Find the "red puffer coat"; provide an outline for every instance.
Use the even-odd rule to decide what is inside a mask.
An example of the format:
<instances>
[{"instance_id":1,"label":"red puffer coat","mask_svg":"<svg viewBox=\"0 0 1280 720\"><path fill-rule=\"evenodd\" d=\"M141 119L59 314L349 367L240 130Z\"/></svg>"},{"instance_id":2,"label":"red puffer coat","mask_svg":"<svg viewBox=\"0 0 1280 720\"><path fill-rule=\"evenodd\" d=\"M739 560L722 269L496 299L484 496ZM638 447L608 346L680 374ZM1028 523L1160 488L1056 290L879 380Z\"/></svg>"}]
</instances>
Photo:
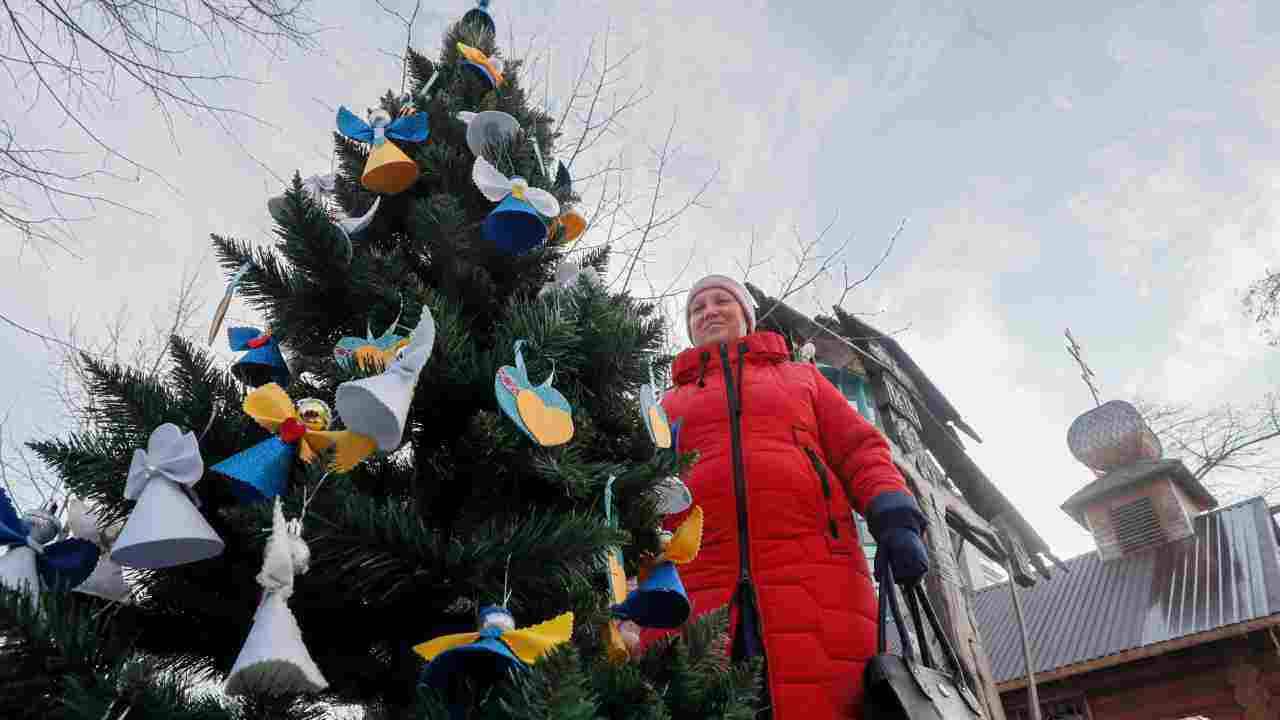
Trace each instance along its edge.
<instances>
[{"instance_id":1,"label":"red puffer coat","mask_svg":"<svg viewBox=\"0 0 1280 720\"><path fill-rule=\"evenodd\" d=\"M726 346L709 345L681 352L674 364L675 387L661 402L672 423L680 419L679 452L699 451L701 457L684 479L706 516L702 548L695 561L679 569L696 615L733 601L731 616L736 657L745 647L737 631L757 626L763 643L774 720L860 718L863 665L875 652L876 596L850 509L862 513L880 492L908 492L881 433L860 416L812 364L790 362L783 337L771 332L756 332ZM662 631L644 631L643 645L662 635ZM672 516L668 523L673 529L683 517Z\"/></svg>"}]
</instances>

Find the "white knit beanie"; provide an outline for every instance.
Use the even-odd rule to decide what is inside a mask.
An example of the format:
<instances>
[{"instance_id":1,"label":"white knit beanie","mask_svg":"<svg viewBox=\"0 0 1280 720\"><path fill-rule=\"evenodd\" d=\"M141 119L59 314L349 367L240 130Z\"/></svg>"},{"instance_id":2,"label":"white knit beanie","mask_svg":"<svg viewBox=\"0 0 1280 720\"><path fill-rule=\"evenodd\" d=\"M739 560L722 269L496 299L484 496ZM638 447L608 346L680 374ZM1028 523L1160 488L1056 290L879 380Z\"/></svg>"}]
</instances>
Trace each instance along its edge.
<instances>
[{"instance_id":1,"label":"white knit beanie","mask_svg":"<svg viewBox=\"0 0 1280 720\"><path fill-rule=\"evenodd\" d=\"M748 291L742 284L726 276L713 274L707 276L700 280L691 287L686 298L686 330L691 342L693 342L691 327L689 323L689 309L695 296L704 290L711 288L717 288L725 290L735 297L742 309L746 322L746 334L754 332L756 321L754 304Z\"/></svg>"}]
</instances>

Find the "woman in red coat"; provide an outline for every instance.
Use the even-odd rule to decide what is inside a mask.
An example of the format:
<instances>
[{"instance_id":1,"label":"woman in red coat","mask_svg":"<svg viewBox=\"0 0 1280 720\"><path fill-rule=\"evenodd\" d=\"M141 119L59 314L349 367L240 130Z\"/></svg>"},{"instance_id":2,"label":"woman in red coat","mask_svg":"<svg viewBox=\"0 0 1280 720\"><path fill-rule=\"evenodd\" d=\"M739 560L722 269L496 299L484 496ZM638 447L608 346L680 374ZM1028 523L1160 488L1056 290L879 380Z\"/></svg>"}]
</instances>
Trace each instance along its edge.
<instances>
[{"instance_id":1,"label":"woman in red coat","mask_svg":"<svg viewBox=\"0 0 1280 720\"><path fill-rule=\"evenodd\" d=\"M702 548L695 561L680 568L681 577L697 615L731 602L733 658L765 656L767 700L774 720L823 720L861 717L862 668L875 651L876 597L850 509L864 514L879 545L877 564L888 561L900 583L916 582L927 570L927 555L920 537L926 522L893 463L887 442L811 364L791 362L783 338L772 332L755 332L754 306L744 287L728 277L713 275L698 282L688 294L687 324L694 347L678 354L673 367L674 385L661 403L672 422L682 420L678 451L699 451L700 458L684 479L706 516ZM660 633L645 631L642 644Z\"/></svg>"}]
</instances>

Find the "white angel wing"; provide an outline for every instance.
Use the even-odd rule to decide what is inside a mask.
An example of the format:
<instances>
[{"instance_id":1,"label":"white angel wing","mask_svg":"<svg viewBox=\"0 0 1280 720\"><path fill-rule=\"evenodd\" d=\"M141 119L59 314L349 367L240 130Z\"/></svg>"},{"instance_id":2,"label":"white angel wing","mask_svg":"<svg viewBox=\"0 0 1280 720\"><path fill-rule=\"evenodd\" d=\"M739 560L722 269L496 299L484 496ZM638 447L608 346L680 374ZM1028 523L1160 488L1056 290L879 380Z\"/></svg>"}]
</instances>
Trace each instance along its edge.
<instances>
[{"instance_id":1,"label":"white angel wing","mask_svg":"<svg viewBox=\"0 0 1280 720\"><path fill-rule=\"evenodd\" d=\"M286 598L292 593L294 573L294 562L290 544L290 536L284 516L280 499L276 497L273 513L273 529L265 550L263 567L256 579L267 592L282 592Z\"/></svg>"},{"instance_id":2,"label":"white angel wing","mask_svg":"<svg viewBox=\"0 0 1280 720\"><path fill-rule=\"evenodd\" d=\"M541 215L548 217L557 217L560 213L560 206L556 198L546 191L538 188L529 188L525 193L525 198Z\"/></svg>"},{"instance_id":3,"label":"white angel wing","mask_svg":"<svg viewBox=\"0 0 1280 720\"><path fill-rule=\"evenodd\" d=\"M511 181L482 157L477 157L473 169L473 181L489 201L499 202L511 192Z\"/></svg>"},{"instance_id":4,"label":"white angel wing","mask_svg":"<svg viewBox=\"0 0 1280 720\"><path fill-rule=\"evenodd\" d=\"M349 238L360 233L370 225L380 205L381 196L378 196L373 204L365 214L357 218L345 218L335 221L341 231Z\"/></svg>"},{"instance_id":5,"label":"white angel wing","mask_svg":"<svg viewBox=\"0 0 1280 720\"><path fill-rule=\"evenodd\" d=\"M183 433L179 427L170 423L164 423L156 428L150 436L146 450L136 448L126 481L125 498L136 500L152 477L156 475L184 486L193 486L201 477L204 469L198 443L193 433Z\"/></svg>"},{"instance_id":6,"label":"white angel wing","mask_svg":"<svg viewBox=\"0 0 1280 720\"><path fill-rule=\"evenodd\" d=\"M100 542L102 533L99 527L99 519L96 512L90 509L84 501L77 497L71 497L67 504L67 523L73 536L96 543Z\"/></svg>"}]
</instances>

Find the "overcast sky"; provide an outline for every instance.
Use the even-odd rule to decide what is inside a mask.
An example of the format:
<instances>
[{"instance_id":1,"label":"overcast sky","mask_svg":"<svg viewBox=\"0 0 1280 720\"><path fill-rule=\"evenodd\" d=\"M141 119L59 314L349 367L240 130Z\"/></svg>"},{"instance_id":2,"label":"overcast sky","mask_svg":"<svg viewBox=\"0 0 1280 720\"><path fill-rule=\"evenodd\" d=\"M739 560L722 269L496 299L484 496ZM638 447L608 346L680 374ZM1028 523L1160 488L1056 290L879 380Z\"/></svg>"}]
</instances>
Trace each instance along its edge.
<instances>
[{"instance_id":1,"label":"overcast sky","mask_svg":"<svg viewBox=\"0 0 1280 720\"><path fill-rule=\"evenodd\" d=\"M578 176L620 151L643 181L648 143L659 142L674 114L682 152L669 170L666 202L677 203L719 168L703 209L693 210L655 252L647 278L660 287L712 271L734 273L755 231L758 254L776 259L750 278L767 290L777 290L796 236L810 238L835 217L827 250L852 237L846 256L852 271L866 270L903 217L908 222L885 266L844 304L898 338L986 441L969 449L986 472L1064 557L1092 547L1057 505L1090 478L1065 449L1066 428L1092 401L1062 346L1066 325L1081 340L1107 398L1139 392L1154 399L1197 402L1246 401L1275 387L1280 364L1239 308L1241 291L1276 259L1277 128L1280 124L1280 7L1263 2L1030 4L982 2L817 3L494 0L492 9L511 56L533 47L551 110L561 109L588 42L610 28L614 51L633 50L626 82L647 87L653 96L574 170ZM62 330L73 319L91 333L127 305L139 327L167 303L185 266L202 271L209 316L223 282L209 254L209 232L270 241L266 198L280 191L279 177L329 171L333 111L339 103L362 109L400 82L401 66L384 52L403 47L403 28L372 5L359 16L349 3L323 2L315 10L326 30L318 50L274 60L259 52L236 53L238 67L263 83L228 87L223 96L269 121L275 128L235 125L243 149L207 123L178 122L178 150L140 99L85 113L107 138L156 170L174 189L154 177L99 188L152 217L104 207L78 228L80 260L53 251L42 258L0 234L0 307L7 316L42 330ZM0 409L10 409L7 443L60 431L65 421L50 394L45 350L31 337L0 326ZM434 57L444 26L470 5L434 1L415 26L415 46ZM20 117L19 136L75 145L75 134L36 111ZM811 312L833 299L829 286L795 299ZM695 259L685 278L674 278L689 256Z\"/></svg>"}]
</instances>

